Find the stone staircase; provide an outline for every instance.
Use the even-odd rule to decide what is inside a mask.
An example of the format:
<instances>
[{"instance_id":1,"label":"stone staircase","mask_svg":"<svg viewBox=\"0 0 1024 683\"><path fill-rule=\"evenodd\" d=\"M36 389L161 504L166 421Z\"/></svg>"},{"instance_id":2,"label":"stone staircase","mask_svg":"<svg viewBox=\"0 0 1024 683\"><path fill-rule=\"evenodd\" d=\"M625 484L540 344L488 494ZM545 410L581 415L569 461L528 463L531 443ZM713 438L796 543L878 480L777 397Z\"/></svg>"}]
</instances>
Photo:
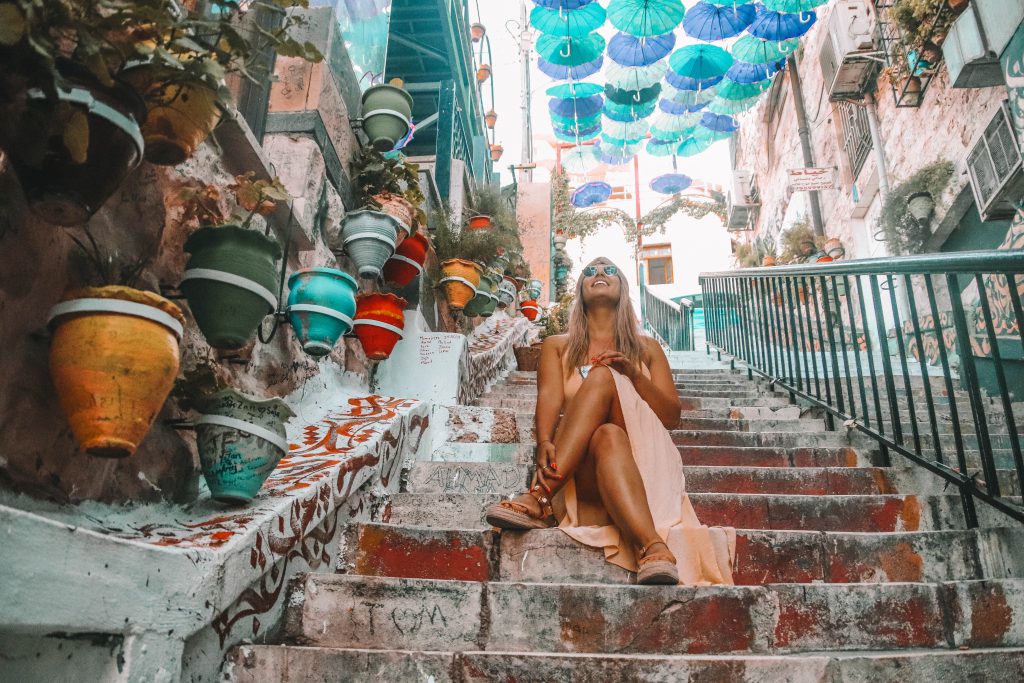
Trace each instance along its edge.
<instances>
[{"instance_id":1,"label":"stone staircase","mask_svg":"<svg viewBox=\"0 0 1024 683\"><path fill-rule=\"evenodd\" d=\"M409 469L403 492L394 496L378 521L348 528L337 573L306 575L292 585L281 645L244 645L233 650L225 667L226 679L240 683L263 681L837 681L1024 681L1024 528L980 505L981 529L966 530L958 496L944 489L940 479L909 465L880 466L872 443L853 433L826 431L824 423L763 383L696 353L674 358L675 376L684 405L680 427L674 431L694 507L703 523L737 527L737 553L733 587L652 587L632 585L634 576L604 561L601 552L577 544L557 530L497 533L485 527L482 507L524 487L530 477L535 376L515 371L477 403L498 411L516 411L520 436L519 444L451 443Z\"/></svg>"}]
</instances>

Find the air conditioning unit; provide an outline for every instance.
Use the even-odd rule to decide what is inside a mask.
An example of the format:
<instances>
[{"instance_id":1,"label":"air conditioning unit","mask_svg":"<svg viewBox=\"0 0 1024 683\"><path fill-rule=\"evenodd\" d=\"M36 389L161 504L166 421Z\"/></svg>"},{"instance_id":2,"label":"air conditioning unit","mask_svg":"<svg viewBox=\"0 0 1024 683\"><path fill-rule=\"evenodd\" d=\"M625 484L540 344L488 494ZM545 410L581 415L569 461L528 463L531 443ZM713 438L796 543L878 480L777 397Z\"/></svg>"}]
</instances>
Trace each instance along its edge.
<instances>
[{"instance_id":1,"label":"air conditioning unit","mask_svg":"<svg viewBox=\"0 0 1024 683\"><path fill-rule=\"evenodd\" d=\"M1012 124L1008 105L1004 102L971 150L967 158L967 167L970 177L970 182L980 216L985 221L1012 218L1015 214L1014 202L1019 201L1024 194L1024 171L1021 152Z\"/></svg>"},{"instance_id":2,"label":"air conditioning unit","mask_svg":"<svg viewBox=\"0 0 1024 683\"><path fill-rule=\"evenodd\" d=\"M750 222L756 210L760 203L752 172L744 170L733 170L732 187L727 199L727 230L746 230L751 229Z\"/></svg>"},{"instance_id":3,"label":"air conditioning unit","mask_svg":"<svg viewBox=\"0 0 1024 683\"><path fill-rule=\"evenodd\" d=\"M1013 35L1013 31L1024 18L1024 2L1000 2L996 0L974 0L971 7L959 15L953 23L942 46L942 50L952 88L978 88L1005 85L1003 71L999 56Z\"/></svg>"},{"instance_id":4,"label":"air conditioning unit","mask_svg":"<svg viewBox=\"0 0 1024 683\"><path fill-rule=\"evenodd\" d=\"M872 30L872 22L865 4L859 0L845 0L834 5L828 21L828 30L819 54L819 62L830 100L857 99L862 97L876 68L878 53L874 45Z\"/></svg>"}]
</instances>

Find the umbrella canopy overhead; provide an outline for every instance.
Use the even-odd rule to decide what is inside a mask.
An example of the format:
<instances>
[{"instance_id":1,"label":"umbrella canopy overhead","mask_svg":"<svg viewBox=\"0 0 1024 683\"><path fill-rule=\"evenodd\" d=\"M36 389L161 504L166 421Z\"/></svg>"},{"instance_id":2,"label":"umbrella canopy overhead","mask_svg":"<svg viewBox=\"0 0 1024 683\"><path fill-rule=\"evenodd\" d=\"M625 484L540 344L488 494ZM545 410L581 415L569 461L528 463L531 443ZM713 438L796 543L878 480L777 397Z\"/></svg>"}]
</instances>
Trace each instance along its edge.
<instances>
[{"instance_id":1,"label":"umbrella canopy overhead","mask_svg":"<svg viewBox=\"0 0 1024 683\"><path fill-rule=\"evenodd\" d=\"M542 57L539 57L537 62L539 70L546 75L557 80L582 80L599 72L604 62L603 54L593 61L575 66L568 66L557 64L550 62Z\"/></svg>"},{"instance_id":2,"label":"umbrella canopy overhead","mask_svg":"<svg viewBox=\"0 0 1024 683\"><path fill-rule=\"evenodd\" d=\"M638 67L623 66L610 60L604 70L604 75L607 83L621 89L632 90L641 90L659 83L666 74L668 66L664 59L648 66Z\"/></svg>"},{"instance_id":3,"label":"umbrella canopy overhead","mask_svg":"<svg viewBox=\"0 0 1024 683\"><path fill-rule=\"evenodd\" d=\"M606 201L612 193L613 189L611 185L602 181L591 181L582 184L573 192L570 198L570 202L578 208L586 208Z\"/></svg>"},{"instance_id":4,"label":"umbrella canopy overhead","mask_svg":"<svg viewBox=\"0 0 1024 683\"><path fill-rule=\"evenodd\" d=\"M582 37L600 28L606 22L606 11L599 3L593 2L574 10L549 9L542 7L535 7L530 14L530 24L541 33L563 37Z\"/></svg>"},{"instance_id":5,"label":"umbrella canopy overhead","mask_svg":"<svg viewBox=\"0 0 1024 683\"><path fill-rule=\"evenodd\" d=\"M739 61L735 61L726 74L726 78L738 83L753 83L765 80L770 78L776 73L784 68L786 63L784 58L778 62L772 63L757 64Z\"/></svg>"},{"instance_id":6,"label":"umbrella canopy overhead","mask_svg":"<svg viewBox=\"0 0 1024 683\"><path fill-rule=\"evenodd\" d=\"M754 107L761 99L756 96L751 98L736 100L717 98L713 99L707 106L707 111L719 115L733 115L741 113Z\"/></svg>"},{"instance_id":7,"label":"umbrella canopy overhead","mask_svg":"<svg viewBox=\"0 0 1024 683\"><path fill-rule=\"evenodd\" d=\"M601 111L605 99L600 95L595 95L590 97L578 98L569 98L565 99L557 98L551 98L549 101L549 111L553 114L563 117L573 119L577 119L589 117Z\"/></svg>"},{"instance_id":8,"label":"umbrella canopy overhead","mask_svg":"<svg viewBox=\"0 0 1024 683\"><path fill-rule=\"evenodd\" d=\"M648 132L650 123L648 119L642 119L626 122L605 118L602 122L603 132L612 138L623 140L637 140L643 138Z\"/></svg>"},{"instance_id":9,"label":"umbrella canopy overhead","mask_svg":"<svg viewBox=\"0 0 1024 683\"><path fill-rule=\"evenodd\" d=\"M647 66L655 63L667 56L675 46L676 39L674 33L648 37L637 37L620 31L608 42L607 55L613 61L624 66Z\"/></svg>"},{"instance_id":10,"label":"umbrella canopy overhead","mask_svg":"<svg viewBox=\"0 0 1024 683\"><path fill-rule=\"evenodd\" d=\"M737 36L749 26L756 16L756 10L753 4L737 4L721 6L705 2L697 2L687 12L683 22L683 29L690 36L699 40L708 41L717 41Z\"/></svg>"},{"instance_id":11,"label":"umbrella canopy overhead","mask_svg":"<svg viewBox=\"0 0 1024 683\"><path fill-rule=\"evenodd\" d=\"M689 157L706 151L716 141L709 136L695 131L695 133L681 142L678 147L676 153L680 156Z\"/></svg>"},{"instance_id":12,"label":"umbrella canopy overhead","mask_svg":"<svg viewBox=\"0 0 1024 683\"><path fill-rule=\"evenodd\" d=\"M678 141L660 140L662 139L653 138L647 141L645 150L648 154L655 157L666 157L674 154L678 146Z\"/></svg>"},{"instance_id":13,"label":"umbrella canopy overhead","mask_svg":"<svg viewBox=\"0 0 1024 683\"><path fill-rule=\"evenodd\" d=\"M580 146L572 147L563 151L561 159L561 165L567 171L571 173L589 173L598 167L601 163L599 153L595 145Z\"/></svg>"},{"instance_id":14,"label":"umbrella canopy overhead","mask_svg":"<svg viewBox=\"0 0 1024 683\"><path fill-rule=\"evenodd\" d=\"M573 10L590 5L595 0L532 0L535 5L544 8L558 10Z\"/></svg>"},{"instance_id":15,"label":"umbrella canopy overhead","mask_svg":"<svg viewBox=\"0 0 1024 683\"><path fill-rule=\"evenodd\" d=\"M673 71L669 70L665 76L665 80L668 85L680 90L704 90L712 87L721 81L724 76L719 76L702 79L697 79L679 75Z\"/></svg>"},{"instance_id":16,"label":"umbrella canopy overhead","mask_svg":"<svg viewBox=\"0 0 1024 683\"><path fill-rule=\"evenodd\" d=\"M689 176L679 173L668 173L659 176L652 180L650 184L651 189L661 194L670 195L676 194L684 191L691 186L693 181Z\"/></svg>"},{"instance_id":17,"label":"umbrella canopy overhead","mask_svg":"<svg viewBox=\"0 0 1024 683\"><path fill-rule=\"evenodd\" d=\"M812 11L793 14L770 11L759 5L757 9L757 15L747 30L749 34L755 37L770 41L782 41L802 36L812 27L816 20L816 14Z\"/></svg>"},{"instance_id":18,"label":"umbrella canopy overhead","mask_svg":"<svg viewBox=\"0 0 1024 683\"><path fill-rule=\"evenodd\" d=\"M799 46L799 39L792 39L783 41L769 40L764 40L748 34L740 37L732 44L731 51L736 61L758 64L774 63L783 60Z\"/></svg>"},{"instance_id":19,"label":"umbrella canopy overhead","mask_svg":"<svg viewBox=\"0 0 1024 683\"><path fill-rule=\"evenodd\" d=\"M685 46L673 52L669 59L670 68L678 75L701 81L723 76L733 62L733 57L724 49L715 45L703 44L694 44Z\"/></svg>"},{"instance_id":20,"label":"umbrella canopy overhead","mask_svg":"<svg viewBox=\"0 0 1024 683\"><path fill-rule=\"evenodd\" d=\"M685 8L680 0L611 0L608 4L608 18L614 27L625 33L637 36L657 36L672 32L682 22L685 12Z\"/></svg>"},{"instance_id":21,"label":"umbrella canopy overhead","mask_svg":"<svg viewBox=\"0 0 1024 683\"><path fill-rule=\"evenodd\" d=\"M595 95L602 94L604 90L603 86L597 83L582 82L571 82L559 84L550 87L545 91L547 95L557 98L583 98Z\"/></svg>"},{"instance_id":22,"label":"umbrella canopy overhead","mask_svg":"<svg viewBox=\"0 0 1024 683\"><path fill-rule=\"evenodd\" d=\"M605 89L605 96L609 102L620 105L631 106L646 104L656 100L660 95L662 89L660 83L641 90L626 90L617 88L611 85L607 85Z\"/></svg>"},{"instance_id":23,"label":"umbrella canopy overhead","mask_svg":"<svg viewBox=\"0 0 1024 683\"><path fill-rule=\"evenodd\" d=\"M658 109L668 114L679 115L693 113L699 111L707 106L705 102L692 105L682 104L664 98L659 101Z\"/></svg>"},{"instance_id":24,"label":"umbrella canopy overhead","mask_svg":"<svg viewBox=\"0 0 1024 683\"><path fill-rule=\"evenodd\" d=\"M786 13L798 13L810 11L822 5L827 4L828 0L761 0L764 7L771 11Z\"/></svg>"},{"instance_id":25,"label":"umbrella canopy overhead","mask_svg":"<svg viewBox=\"0 0 1024 683\"><path fill-rule=\"evenodd\" d=\"M676 104L691 107L709 103L715 96L715 86L701 90L679 90L667 84L663 89L663 98L668 100Z\"/></svg>"},{"instance_id":26,"label":"umbrella canopy overhead","mask_svg":"<svg viewBox=\"0 0 1024 683\"><path fill-rule=\"evenodd\" d=\"M651 118L652 134L656 137L663 139L681 139L683 133L689 132L700 120L700 114L692 113L688 114L676 115L668 114L660 111Z\"/></svg>"},{"instance_id":27,"label":"umbrella canopy overhead","mask_svg":"<svg viewBox=\"0 0 1024 683\"><path fill-rule=\"evenodd\" d=\"M700 118L699 125L713 132L718 132L731 133L738 130L739 126L731 116L723 115L716 115L709 112L704 112Z\"/></svg>"},{"instance_id":28,"label":"umbrella canopy overhead","mask_svg":"<svg viewBox=\"0 0 1024 683\"><path fill-rule=\"evenodd\" d=\"M571 127L582 128L589 127L600 121L600 112L587 117L575 116L560 116L552 113L551 118L553 125L567 129Z\"/></svg>"},{"instance_id":29,"label":"umbrella canopy overhead","mask_svg":"<svg viewBox=\"0 0 1024 683\"><path fill-rule=\"evenodd\" d=\"M630 163L640 149L636 149L602 146L600 150L600 161L605 164L612 166L621 166Z\"/></svg>"},{"instance_id":30,"label":"umbrella canopy overhead","mask_svg":"<svg viewBox=\"0 0 1024 683\"><path fill-rule=\"evenodd\" d=\"M769 80L753 83L741 84L726 78L716 86L716 97L729 100L742 100L756 97L766 90L770 87L771 81Z\"/></svg>"},{"instance_id":31,"label":"umbrella canopy overhead","mask_svg":"<svg viewBox=\"0 0 1024 683\"><path fill-rule=\"evenodd\" d=\"M600 134L602 129L600 123L584 129L566 129L554 127L554 135L560 141L574 143L580 143L589 141L595 139Z\"/></svg>"},{"instance_id":32,"label":"umbrella canopy overhead","mask_svg":"<svg viewBox=\"0 0 1024 683\"><path fill-rule=\"evenodd\" d=\"M614 121L627 122L636 121L650 116L654 111L656 106L656 102L652 101L648 103L640 104L620 105L606 101L602 112L608 118Z\"/></svg>"},{"instance_id":33,"label":"umbrella canopy overhead","mask_svg":"<svg viewBox=\"0 0 1024 683\"><path fill-rule=\"evenodd\" d=\"M557 65L573 67L592 62L601 57L606 45L605 39L599 33L593 33L580 37L561 37L549 35L543 35L538 38L536 45L537 52L540 57L549 62Z\"/></svg>"}]
</instances>

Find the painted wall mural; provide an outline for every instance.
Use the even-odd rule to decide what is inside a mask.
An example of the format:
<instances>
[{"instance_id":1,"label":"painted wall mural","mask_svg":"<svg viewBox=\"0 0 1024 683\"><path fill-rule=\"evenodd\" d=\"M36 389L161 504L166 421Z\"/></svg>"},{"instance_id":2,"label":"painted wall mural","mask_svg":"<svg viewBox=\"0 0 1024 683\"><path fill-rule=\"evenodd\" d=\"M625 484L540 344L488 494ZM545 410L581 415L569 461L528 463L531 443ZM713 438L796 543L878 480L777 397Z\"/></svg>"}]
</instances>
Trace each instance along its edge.
<instances>
[{"instance_id":1,"label":"painted wall mural","mask_svg":"<svg viewBox=\"0 0 1024 683\"><path fill-rule=\"evenodd\" d=\"M503 374L515 366L514 346L525 345L533 325L523 317L502 317L494 316L478 328L469 340L468 348L460 360L460 383L458 399L459 404L467 405L480 396Z\"/></svg>"}]
</instances>

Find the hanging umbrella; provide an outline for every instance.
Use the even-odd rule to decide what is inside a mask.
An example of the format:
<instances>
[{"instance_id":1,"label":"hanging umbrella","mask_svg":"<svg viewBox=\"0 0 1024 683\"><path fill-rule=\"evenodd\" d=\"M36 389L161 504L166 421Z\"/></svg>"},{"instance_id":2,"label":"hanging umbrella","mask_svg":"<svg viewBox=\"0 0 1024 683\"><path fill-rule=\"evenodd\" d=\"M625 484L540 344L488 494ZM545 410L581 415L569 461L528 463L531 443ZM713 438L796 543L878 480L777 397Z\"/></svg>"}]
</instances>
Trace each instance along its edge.
<instances>
[{"instance_id":1,"label":"hanging umbrella","mask_svg":"<svg viewBox=\"0 0 1024 683\"><path fill-rule=\"evenodd\" d=\"M657 99L661 92L661 84L656 84L642 90L625 90L617 88L611 85L607 85L605 89L605 96L609 102L620 105L637 105L649 103Z\"/></svg>"},{"instance_id":2,"label":"hanging umbrella","mask_svg":"<svg viewBox=\"0 0 1024 683\"><path fill-rule=\"evenodd\" d=\"M750 35L769 41L781 41L799 37L803 35L812 27L816 20L816 14L812 11L793 14L771 11L759 6L754 20L747 29Z\"/></svg>"},{"instance_id":3,"label":"hanging umbrella","mask_svg":"<svg viewBox=\"0 0 1024 683\"><path fill-rule=\"evenodd\" d=\"M697 112L705 107L707 103L699 103L694 105L680 104L664 98L659 101L658 109L668 114L677 115L687 114Z\"/></svg>"},{"instance_id":4,"label":"hanging umbrella","mask_svg":"<svg viewBox=\"0 0 1024 683\"><path fill-rule=\"evenodd\" d=\"M650 131L651 137L668 142L673 142L677 144L693 133L694 125L683 127L678 130L664 130L655 126L652 124Z\"/></svg>"},{"instance_id":5,"label":"hanging umbrella","mask_svg":"<svg viewBox=\"0 0 1024 683\"><path fill-rule=\"evenodd\" d=\"M586 208L606 201L610 196L613 190L611 185L602 181L591 181L582 184L573 192L570 198L570 202L578 208Z\"/></svg>"},{"instance_id":6,"label":"hanging umbrella","mask_svg":"<svg viewBox=\"0 0 1024 683\"><path fill-rule=\"evenodd\" d=\"M754 83L744 84L738 83L729 79L725 79L716 86L716 97L729 100L742 100L759 96L759 95L770 87L771 81L761 81Z\"/></svg>"},{"instance_id":7,"label":"hanging umbrella","mask_svg":"<svg viewBox=\"0 0 1024 683\"><path fill-rule=\"evenodd\" d=\"M578 146L566 149L562 152L561 163L562 167L567 171L571 173L587 173L593 170L599 166L601 162L598 150L592 145Z\"/></svg>"},{"instance_id":8,"label":"hanging umbrella","mask_svg":"<svg viewBox=\"0 0 1024 683\"><path fill-rule=\"evenodd\" d=\"M615 121L626 122L636 121L650 116L654 111L656 106L656 102L652 101L648 103L632 105L618 105L610 102L606 102L602 111L605 116Z\"/></svg>"},{"instance_id":9,"label":"hanging umbrella","mask_svg":"<svg viewBox=\"0 0 1024 683\"><path fill-rule=\"evenodd\" d=\"M676 104L691 107L696 107L710 102L715 97L715 86L701 90L679 90L666 83L663 89L663 98L668 100Z\"/></svg>"},{"instance_id":10,"label":"hanging umbrella","mask_svg":"<svg viewBox=\"0 0 1024 683\"><path fill-rule=\"evenodd\" d=\"M613 26L623 32L636 36L657 36L672 32L684 18L685 8L680 0L611 0L608 4L608 17Z\"/></svg>"},{"instance_id":11,"label":"hanging umbrella","mask_svg":"<svg viewBox=\"0 0 1024 683\"><path fill-rule=\"evenodd\" d=\"M679 173L668 173L659 176L652 180L649 187L656 192L666 195L670 195L677 194L684 191L689 188L693 181L689 176Z\"/></svg>"},{"instance_id":12,"label":"hanging umbrella","mask_svg":"<svg viewBox=\"0 0 1024 683\"><path fill-rule=\"evenodd\" d=\"M650 124L649 120L645 119L625 122L606 118L602 122L602 132L610 137L623 140L635 140L640 139L647 134Z\"/></svg>"},{"instance_id":13,"label":"hanging umbrella","mask_svg":"<svg viewBox=\"0 0 1024 683\"><path fill-rule=\"evenodd\" d=\"M771 11L786 13L796 13L807 12L827 3L829 0L761 0L764 7Z\"/></svg>"},{"instance_id":14,"label":"hanging umbrella","mask_svg":"<svg viewBox=\"0 0 1024 683\"><path fill-rule=\"evenodd\" d=\"M639 146L644 142L646 135L642 135L634 137L622 138L612 135L605 131L600 136L601 142L601 146L605 148L614 147L626 149L638 150Z\"/></svg>"},{"instance_id":15,"label":"hanging umbrella","mask_svg":"<svg viewBox=\"0 0 1024 683\"><path fill-rule=\"evenodd\" d=\"M575 10L591 4L594 0L532 0L537 6L549 9L560 10Z\"/></svg>"},{"instance_id":16,"label":"hanging umbrella","mask_svg":"<svg viewBox=\"0 0 1024 683\"><path fill-rule=\"evenodd\" d=\"M604 88L601 84L584 82L570 82L556 85L548 88L545 92L551 97L564 98L583 98L603 93Z\"/></svg>"},{"instance_id":17,"label":"hanging umbrella","mask_svg":"<svg viewBox=\"0 0 1024 683\"><path fill-rule=\"evenodd\" d=\"M756 10L753 4L740 4L725 6L719 6L706 2L697 2L687 12L683 22L683 29L690 36L699 40L708 41L717 41L736 36L749 26L756 16Z\"/></svg>"},{"instance_id":18,"label":"hanging umbrella","mask_svg":"<svg viewBox=\"0 0 1024 683\"><path fill-rule=\"evenodd\" d=\"M689 137L679 144L676 153L680 156L690 157L706 151L715 141L707 136L696 133Z\"/></svg>"},{"instance_id":19,"label":"hanging umbrella","mask_svg":"<svg viewBox=\"0 0 1024 683\"><path fill-rule=\"evenodd\" d=\"M647 66L639 67L622 66L610 60L604 70L604 75L607 83L621 89L634 90L641 90L656 84L660 82L668 70L668 64L663 60Z\"/></svg>"},{"instance_id":20,"label":"hanging umbrella","mask_svg":"<svg viewBox=\"0 0 1024 683\"><path fill-rule=\"evenodd\" d=\"M602 129L600 123L585 129L566 129L554 127L554 134L557 139L564 142L577 143L587 142L596 138L600 133Z\"/></svg>"},{"instance_id":21,"label":"hanging umbrella","mask_svg":"<svg viewBox=\"0 0 1024 683\"><path fill-rule=\"evenodd\" d=\"M770 78L777 72L783 69L785 65L785 59L772 63L751 63L739 61L735 61L726 74L726 78L739 83L754 83Z\"/></svg>"},{"instance_id":22,"label":"hanging umbrella","mask_svg":"<svg viewBox=\"0 0 1024 683\"><path fill-rule=\"evenodd\" d=\"M571 80L575 81L584 79L599 72L603 64L603 54L593 61L578 65L572 67L553 63L543 58L538 58L538 67L541 72L554 79L561 80Z\"/></svg>"},{"instance_id":23,"label":"hanging umbrella","mask_svg":"<svg viewBox=\"0 0 1024 683\"><path fill-rule=\"evenodd\" d=\"M775 63L785 58L799 46L799 40L795 39L783 41L763 40L752 35L743 35L734 42L731 48L732 56L738 61L757 64Z\"/></svg>"},{"instance_id":24,"label":"hanging umbrella","mask_svg":"<svg viewBox=\"0 0 1024 683\"><path fill-rule=\"evenodd\" d=\"M608 42L607 55L613 61L624 66L648 66L666 57L674 48L676 40L674 33L668 33L664 35L648 37L638 37L619 32Z\"/></svg>"},{"instance_id":25,"label":"hanging umbrella","mask_svg":"<svg viewBox=\"0 0 1024 683\"><path fill-rule=\"evenodd\" d=\"M582 37L596 30L605 24L606 13L603 7L595 2L574 10L549 9L542 7L535 7L530 14L530 24L540 32L545 34L563 37Z\"/></svg>"},{"instance_id":26,"label":"hanging umbrella","mask_svg":"<svg viewBox=\"0 0 1024 683\"><path fill-rule=\"evenodd\" d=\"M665 79L666 83L680 90L693 90L698 91L710 88L720 82L724 76L719 76L703 79L696 79L679 75L673 71L669 70L666 74Z\"/></svg>"},{"instance_id":27,"label":"hanging umbrella","mask_svg":"<svg viewBox=\"0 0 1024 683\"><path fill-rule=\"evenodd\" d=\"M631 151L627 149L615 148L608 148L602 147L600 150L600 161L605 164L611 166L622 166L630 163L636 155L638 151Z\"/></svg>"},{"instance_id":28,"label":"hanging umbrella","mask_svg":"<svg viewBox=\"0 0 1024 683\"><path fill-rule=\"evenodd\" d=\"M663 139L679 139L699 122L701 115L694 113L690 113L679 115L674 115L660 111L651 118L651 127L657 131L652 133L655 137L659 137Z\"/></svg>"},{"instance_id":29,"label":"hanging umbrella","mask_svg":"<svg viewBox=\"0 0 1024 683\"><path fill-rule=\"evenodd\" d=\"M586 117L578 116L561 116L554 114L551 115L552 124L565 129L574 127L580 129L586 128L600 122L601 113L596 113Z\"/></svg>"},{"instance_id":30,"label":"hanging umbrella","mask_svg":"<svg viewBox=\"0 0 1024 683\"><path fill-rule=\"evenodd\" d=\"M670 68L678 75L702 81L724 75L733 62L733 57L724 49L715 45L703 44L694 44L685 46L673 52L669 59Z\"/></svg>"},{"instance_id":31,"label":"hanging umbrella","mask_svg":"<svg viewBox=\"0 0 1024 683\"><path fill-rule=\"evenodd\" d=\"M678 141L664 140L656 138L650 138L646 144L645 151L650 155L656 157L666 157L674 154L678 146Z\"/></svg>"},{"instance_id":32,"label":"hanging umbrella","mask_svg":"<svg viewBox=\"0 0 1024 683\"><path fill-rule=\"evenodd\" d=\"M731 116L725 115L716 115L709 112L703 113L699 122L700 126L712 132L725 133L731 133L737 131L739 126Z\"/></svg>"},{"instance_id":33,"label":"hanging umbrella","mask_svg":"<svg viewBox=\"0 0 1024 683\"><path fill-rule=\"evenodd\" d=\"M745 99L736 100L724 99L717 97L707 105L707 111L717 115L733 115L741 113L752 108L760 101L760 97L753 97Z\"/></svg>"},{"instance_id":34,"label":"hanging umbrella","mask_svg":"<svg viewBox=\"0 0 1024 683\"><path fill-rule=\"evenodd\" d=\"M541 35L537 40L536 49L541 58L554 64L571 67L594 61L602 56L606 43L604 37L597 33L592 33L585 36L576 38Z\"/></svg>"},{"instance_id":35,"label":"hanging umbrella","mask_svg":"<svg viewBox=\"0 0 1024 683\"><path fill-rule=\"evenodd\" d=\"M604 99L600 94L583 98L569 98L565 99L557 98L551 98L549 101L549 111L553 114L563 117L576 119L589 117L601 111L603 105Z\"/></svg>"}]
</instances>

